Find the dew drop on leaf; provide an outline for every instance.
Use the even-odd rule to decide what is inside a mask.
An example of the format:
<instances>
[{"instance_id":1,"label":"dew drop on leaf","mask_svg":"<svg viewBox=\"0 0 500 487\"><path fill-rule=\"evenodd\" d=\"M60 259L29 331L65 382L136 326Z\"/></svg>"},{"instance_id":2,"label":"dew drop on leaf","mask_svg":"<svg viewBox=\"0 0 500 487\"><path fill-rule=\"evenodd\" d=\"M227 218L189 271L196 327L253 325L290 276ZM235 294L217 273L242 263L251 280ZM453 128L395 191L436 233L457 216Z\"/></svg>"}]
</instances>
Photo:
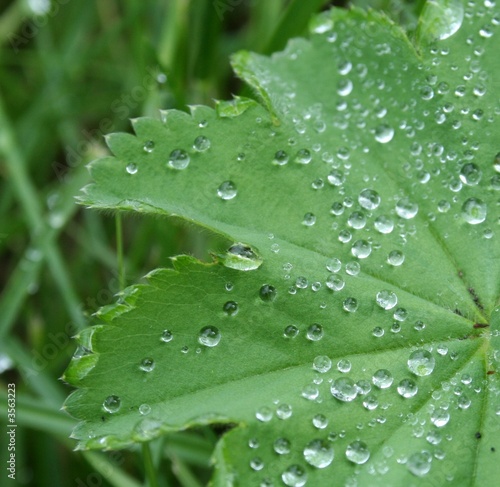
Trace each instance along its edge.
<instances>
[{"instance_id":1,"label":"dew drop on leaf","mask_svg":"<svg viewBox=\"0 0 500 487\"><path fill-rule=\"evenodd\" d=\"M430 471L431 467L432 455L427 451L423 451L412 454L408 459L406 465L409 471L414 475L418 477L422 477L426 475Z\"/></svg>"},{"instance_id":2,"label":"dew drop on leaf","mask_svg":"<svg viewBox=\"0 0 500 487\"><path fill-rule=\"evenodd\" d=\"M277 296L277 291L274 286L267 284L265 284L260 288L259 295L262 301L267 302L271 302L275 300Z\"/></svg>"},{"instance_id":3,"label":"dew drop on leaf","mask_svg":"<svg viewBox=\"0 0 500 487\"><path fill-rule=\"evenodd\" d=\"M331 275L327 278L326 282L326 286L333 291L339 291L343 289L345 285L345 281L338 275Z\"/></svg>"},{"instance_id":4,"label":"dew drop on leaf","mask_svg":"<svg viewBox=\"0 0 500 487\"><path fill-rule=\"evenodd\" d=\"M173 169L179 170L183 170L187 168L190 162L190 158L186 151L179 149L174 149L170 154L168 161L168 166Z\"/></svg>"},{"instance_id":5,"label":"dew drop on leaf","mask_svg":"<svg viewBox=\"0 0 500 487\"><path fill-rule=\"evenodd\" d=\"M296 326L292 325L288 325L284 330L284 336L289 339L294 338L298 335L299 331L299 330Z\"/></svg>"},{"instance_id":6,"label":"dew drop on leaf","mask_svg":"<svg viewBox=\"0 0 500 487\"><path fill-rule=\"evenodd\" d=\"M283 481L286 486L291 487L302 487L306 485L307 481L307 473L304 468L299 465L294 464L289 467L283 472L281 476Z\"/></svg>"},{"instance_id":7,"label":"dew drop on leaf","mask_svg":"<svg viewBox=\"0 0 500 487\"><path fill-rule=\"evenodd\" d=\"M397 215L404 219L412 219L417 215L418 211L418 204L411 202L409 198L405 197L405 198L400 199L397 203L395 208Z\"/></svg>"},{"instance_id":8,"label":"dew drop on leaf","mask_svg":"<svg viewBox=\"0 0 500 487\"><path fill-rule=\"evenodd\" d=\"M154 370L155 366L155 361L151 358L144 358L141 362L139 366L140 370L141 370L145 372L150 372Z\"/></svg>"},{"instance_id":9,"label":"dew drop on leaf","mask_svg":"<svg viewBox=\"0 0 500 487\"><path fill-rule=\"evenodd\" d=\"M405 398L410 398L416 395L418 391L418 387L414 380L408 379L404 379L399 382L399 383L397 387L397 390L400 395Z\"/></svg>"},{"instance_id":10,"label":"dew drop on leaf","mask_svg":"<svg viewBox=\"0 0 500 487\"><path fill-rule=\"evenodd\" d=\"M196 151L200 152L204 152L210 148L211 146L211 141L205 136L197 136L193 143L193 147Z\"/></svg>"},{"instance_id":11,"label":"dew drop on leaf","mask_svg":"<svg viewBox=\"0 0 500 487\"><path fill-rule=\"evenodd\" d=\"M370 456L370 453L367 445L362 441L357 440L357 441L352 442L347 446L346 451L346 458L350 461L356 464L363 464L367 462Z\"/></svg>"},{"instance_id":12,"label":"dew drop on leaf","mask_svg":"<svg viewBox=\"0 0 500 487\"><path fill-rule=\"evenodd\" d=\"M265 406L263 407L262 407L257 410L255 415L258 420L262 422L270 422L273 416L273 412L272 409L266 406Z\"/></svg>"},{"instance_id":13,"label":"dew drop on leaf","mask_svg":"<svg viewBox=\"0 0 500 487\"><path fill-rule=\"evenodd\" d=\"M383 234L388 234L392 232L394 228L394 224L393 220L386 216L382 215L376 218L374 222L374 226L377 231Z\"/></svg>"},{"instance_id":14,"label":"dew drop on leaf","mask_svg":"<svg viewBox=\"0 0 500 487\"><path fill-rule=\"evenodd\" d=\"M278 406L276 410L276 414L279 419L284 420L288 419L292 416L293 410L292 411L292 406L288 404L282 404Z\"/></svg>"},{"instance_id":15,"label":"dew drop on leaf","mask_svg":"<svg viewBox=\"0 0 500 487\"><path fill-rule=\"evenodd\" d=\"M344 402L350 402L354 400L357 396L358 392L357 388L353 380L347 377L337 378L332 384L331 387L331 394L337 399Z\"/></svg>"},{"instance_id":16,"label":"dew drop on leaf","mask_svg":"<svg viewBox=\"0 0 500 487\"><path fill-rule=\"evenodd\" d=\"M325 373L329 371L331 367L332 363L331 360L328 356L322 355L316 357L313 362L313 369L321 373Z\"/></svg>"},{"instance_id":17,"label":"dew drop on leaf","mask_svg":"<svg viewBox=\"0 0 500 487\"><path fill-rule=\"evenodd\" d=\"M110 395L104 400L103 405L102 404L104 410L109 413L114 413L118 412L121 406L121 400L118 396L114 395Z\"/></svg>"},{"instance_id":18,"label":"dew drop on leaf","mask_svg":"<svg viewBox=\"0 0 500 487\"><path fill-rule=\"evenodd\" d=\"M217 190L217 195L223 200L231 200L236 197L237 193L237 189L235 184L231 181L227 180L227 181L222 182L219 186Z\"/></svg>"},{"instance_id":19,"label":"dew drop on leaf","mask_svg":"<svg viewBox=\"0 0 500 487\"><path fill-rule=\"evenodd\" d=\"M337 370L342 373L346 373L350 372L352 366L351 362L347 359L340 359L337 364Z\"/></svg>"},{"instance_id":20,"label":"dew drop on leaf","mask_svg":"<svg viewBox=\"0 0 500 487\"><path fill-rule=\"evenodd\" d=\"M404 253L398 250L393 250L388 254L387 261L390 265L396 267L400 266L404 263L405 257Z\"/></svg>"},{"instance_id":21,"label":"dew drop on leaf","mask_svg":"<svg viewBox=\"0 0 500 487\"><path fill-rule=\"evenodd\" d=\"M144 416L150 414L151 410L151 408L148 404L144 403L139 406L139 413Z\"/></svg>"},{"instance_id":22,"label":"dew drop on leaf","mask_svg":"<svg viewBox=\"0 0 500 487\"><path fill-rule=\"evenodd\" d=\"M413 373L418 376L425 376L429 375L433 372L435 365L435 359L429 351L423 349L419 349L411 353L407 361L409 370Z\"/></svg>"},{"instance_id":23,"label":"dew drop on leaf","mask_svg":"<svg viewBox=\"0 0 500 487\"><path fill-rule=\"evenodd\" d=\"M166 329L164 329L160 337L160 340L163 342L167 343L173 340L173 334L170 330Z\"/></svg>"},{"instance_id":24,"label":"dew drop on leaf","mask_svg":"<svg viewBox=\"0 0 500 487\"><path fill-rule=\"evenodd\" d=\"M372 379L373 384L379 388L384 389L389 388L392 384L394 379L391 373L386 369L379 369L373 374Z\"/></svg>"},{"instance_id":25,"label":"dew drop on leaf","mask_svg":"<svg viewBox=\"0 0 500 487\"><path fill-rule=\"evenodd\" d=\"M328 425L328 420L325 416L321 414L317 414L312 418L312 422L315 428L316 428L320 430L325 429Z\"/></svg>"},{"instance_id":26,"label":"dew drop on leaf","mask_svg":"<svg viewBox=\"0 0 500 487\"><path fill-rule=\"evenodd\" d=\"M264 464L263 460L259 457L254 457L250 462L250 467L255 471L259 471L263 469L264 468Z\"/></svg>"},{"instance_id":27,"label":"dew drop on leaf","mask_svg":"<svg viewBox=\"0 0 500 487\"><path fill-rule=\"evenodd\" d=\"M221 339L221 334L219 330L214 326L209 325L202 328L201 329L198 336L198 342L203 345L207 347L214 347L218 345Z\"/></svg>"},{"instance_id":28,"label":"dew drop on leaf","mask_svg":"<svg viewBox=\"0 0 500 487\"><path fill-rule=\"evenodd\" d=\"M481 200L477 198L470 198L465 201L462 207L462 216L467 223L472 224L477 224L481 223L486 220L487 211L487 207L485 203Z\"/></svg>"},{"instance_id":29,"label":"dew drop on leaf","mask_svg":"<svg viewBox=\"0 0 500 487\"><path fill-rule=\"evenodd\" d=\"M312 213L309 212L304 215L302 223L306 226L313 226L316 222L316 216Z\"/></svg>"},{"instance_id":30,"label":"dew drop on leaf","mask_svg":"<svg viewBox=\"0 0 500 487\"><path fill-rule=\"evenodd\" d=\"M280 150L275 153L273 161L272 161L274 165L282 166L288 163L289 162L289 158L288 154L284 151Z\"/></svg>"},{"instance_id":31,"label":"dew drop on leaf","mask_svg":"<svg viewBox=\"0 0 500 487\"><path fill-rule=\"evenodd\" d=\"M229 316L233 316L237 314L238 312L238 304L234 301L227 301L223 306L223 310L225 314Z\"/></svg>"},{"instance_id":32,"label":"dew drop on leaf","mask_svg":"<svg viewBox=\"0 0 500 487\"><path fill-rule=\"evenodd\" d=\"M375 140L379 142L384 144L389 142L393 139L394 133L394 129L387 124L383 124L378 126L375 130Z\"/></svg>"},{"instance_id":33,"label":"dew drop on leaf","mask_svg":"<svg viewBox=\"0 0 500 487\"><path fill-rule=\"evenodd\" d=\"M397 295L393 292L387 290L383 290L378 292L376 296L376 301L378 305L383 309L387 310L391 309L395 307L398 301Z\"/></svg>"},{"instance_id":34,"label":"dew drop on leaf","mask_svg":"<svg viewBox=\"0 0 500 487\"><path fill-rule=\"evenodd\" d=\"M361 191L358 197L358 201L361 206L366 209L370 211L375 210L379 206L381 202L381 198L379 194L375 191L371 189L365 189Z\"/></svg>"},{"instance_id":35,"label":"dew drop on leaf","mask_svg":"<svg viewBox=\"0 0 500 487\"><path fill-rule=\"evenodd\" d=\"M337 258L332 258L327 261L326 266L327 270L333 273L340 271L342 265L341 261Z\"/></svg>"},{"instance_id":36,"label":"dew drop on leaf","mask_svg":"<svg viewBox=\"0 0 500 487\"><path fill-rule=\"evenodd\" d=\"M472 186L477 185L480 181L482 176L482 172L476 164L472 163L468 163L463 165L460 171L460 180L465 184Z\"/></svg>"},{"instance_id":37,"label":"dew drop on leaf","mask_svg":"<svg viewBox=\"0 0 500 487\"><path fill-rule=\"evenodd\" d=\"M154 151L155 145L154 141L150 140L149 140L145 142L143 146L143 150L147 153L151 153Z\"/></svg>"},{"instance_id":38,"label":"dew drop on leaf","mask_svg":"<svg viewBox=\"0 0 500 487\"><path fill-rule=\"evenodd\" d=\"M322 339L323 335L323 329L321 325L317 323L314 323L308 327L306 334L308 340L314 341L318 341Z\"/></svg>"},{"instance_id":39,"label":"dew drop on leaf","mask_svg":"<svg viewBox=\"0 0 500 487\"><path fill-rule=\"evenodd\" d=\"M275 440L273 444L273 448L276 453L280 455L285 455L289 453L290 453L291 445L290 441L286 438L282 437L280 437Z\"/></svg>"},{"instance_id":40,"label":"dew drop on leaf","mask_svg":"<svg viewBox=\"0 0 500 487\"><path fill-rule=\"evenodd\" d=\"M431 421L435 426L439 428L445 426L449 421L450 417L450 413L446 410L442 408L437 408L432 412L431 417Z\"/></svg>"},{"instance_id":41,"label":"dew drop on leaf","mask_svg":"<svg viewBox=\"0 0 500 487\"><path fill-rule=\"evenodd\" d=\"M306 462L313 466L317 468L325 468L331 464L333 460L334 456L334 451L332 447L329 443L324 440L319 439L315 439L308 443L304 449L303 453L305 458Z\"/></svg>"},{"instance_id":42,"label":"dew drop on leaf","mask_svg":"<svg viewBox=\"0 0 500 487\"><path fill-rule=\"evenodd\" d=\"M127 165L126 168L127 173L133 175L137 173L138 172L138 168L136 164L132 163L131 163Z\"/></svg>"},{"instance_id":43,"label":"dew drop on leaf","mask_svg":"<svg viewBox=\"0 0 500 487\"><path fill-rule=\"evenodd\" d=\"M353 313L357 311L358 307L358 303L356 299L352 297L347 297L343 302L343 309L349 313Z\"/></svg>"}]
</instances>

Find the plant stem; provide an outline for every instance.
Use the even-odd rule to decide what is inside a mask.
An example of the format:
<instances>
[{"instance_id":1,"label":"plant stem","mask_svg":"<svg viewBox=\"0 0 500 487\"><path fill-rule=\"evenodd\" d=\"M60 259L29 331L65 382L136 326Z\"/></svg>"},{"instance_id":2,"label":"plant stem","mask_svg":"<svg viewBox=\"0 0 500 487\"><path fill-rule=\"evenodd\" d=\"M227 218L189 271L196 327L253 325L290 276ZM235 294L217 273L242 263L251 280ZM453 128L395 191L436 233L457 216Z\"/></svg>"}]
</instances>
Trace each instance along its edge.
<instances>
[{"instance_id":1,"label":"plant stem","mask_svg":"<svg viewBox=\"0 0 500 487\"><path fill-rule=\"evenodd\" d=\"M142 448L143 458L146 476L147 481L149 487L158 487L158 483L155 468L153 464L149 441L142 443Z\"/></svg>"}]
</instances>

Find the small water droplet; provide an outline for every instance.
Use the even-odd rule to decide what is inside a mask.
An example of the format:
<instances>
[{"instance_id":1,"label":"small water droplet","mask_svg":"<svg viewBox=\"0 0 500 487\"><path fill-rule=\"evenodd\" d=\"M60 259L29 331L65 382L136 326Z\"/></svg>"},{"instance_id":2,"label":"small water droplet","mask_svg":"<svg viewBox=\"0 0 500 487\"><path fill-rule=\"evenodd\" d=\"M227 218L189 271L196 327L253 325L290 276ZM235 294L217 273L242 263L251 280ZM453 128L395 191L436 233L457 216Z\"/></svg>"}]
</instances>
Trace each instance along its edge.
<instances>
[{"instance_id":1,"label":"small water droplet","mask_svg":"<svg viewBox=\"0 0 500 487\"><path fill-rule=\"evenodd\" d=\"M292 411L292 406L288 404L282 404L278 406L276 410L276 414L279 419L284 420L288 419L292 416L293 410Z\"/></svg>"},{"instance_id":2,"label":"small water droplet","mask_svg":"<svg viewBox=\"0 0 500 487\"><path fill-rule=\"evenodd\" d=\"M214 347L218 345L221 339L221 334L219 330L214 326L209 325L202 328L201 329L198 336L198 342L203 345L207 347Z\"/></svg>"},{"instance_id":3,"label":"small water droplet","mask_svg":"<svg viewBox=\"0 0 500 487\"><path fill-rule=\"evenodd\" d=\"M193 147L196 151L200 152L204 152L210 148L211 146L211 141L205 136L197 136L193 143Z\"/></svg>"},{"instance_id":4,"label":"small water droplet","mask_svg":"<svg viewBox=\"0 0 500 487\"><path fill-rule=\"evenodd\" d=\"M280 150L276 152L273 160L273 164L280 166L287 164L289 162L289 158L288 154L284 151Z\"/></svg>"},{"instance_id":5,"label":"small water droplet","mask_svg":"<svg viewBox=\"0 0 500 487\"><path fill-rule=\"evenodd\" d=\"M235 184L231 181L228 180L221 183L217 190L217 195L223 200L228 201L226 200L231 200L236 197L237 193L237 189Z\"/></svg>"},{"instance_id":6,"label":"small water droplet","mask_svg":"<svg viewBox=\"0 0 500 487\"><path fill-rule=\"evenodd\" d=\"M272 409L266 406L259 408L256 412L256 417L259 421L264 422L270 422L273 416L273 412Z\"/></svg>"},{"instance_id":7,"label":"small water droplet","mask_svg":"<svg viewBox=\"0 0 500 487\"><path fill-rule=\"evenodd\" d=\"M386 216L382 215L376 218L374 222L374 226L377 231L383 234L388 234L392 232L394 228L394 224L393 220Z\"/></svg>"},{"instance_id":8,"label":"small water droplet","mask_svg":"<svg viewBox=\"0 0 500 487\"><path fill-rule=\"evenodd\" d=\"M343 309L349 313L353 313L357 311L358 307L358 303L356 299L352 297L347 297L343 302Z\"/></svg>"},{"instance_id":9,"label":"small water droplet","mask_svg":"<svg viewBox=\"0 0 500 487\"><path fill-rule=\"evenodd\" d=\"M342 265L341 261L337 258L332 258L327 261L326 266L327 270L333 273L340 271Z\"/></svg>"},{"instance_id":10,"label":"small water droplet","mask_svg":"<svg viewBox=\"0 0 500 487\"><path fill-rule=\"evenodd\" d=\"M432 412L431 417L431 421L436 427L440 428L445 426L449 421L450 417L450 413L446 410L442 408L437 408Z\"/></svg>"},{"instance_id":11,"label":"small water droplet","mask_svg":"<svg viewBox=\"0 0 500 487\"><path fill-rule=\"evenodd\" d=\"M303 453L305 458L306 462L313 466L317 468L325 468L331 464L333 460L334 456L334 451L330 443L320 439L315 439L308 443L304 449Z\"/></svg>"},{"instance_id":12,"label":"small water droplet","mask_svg":"<svg viewBox=\"0 0 500 487\"><path fill-rule=\"evenodd\" d=\"M145 142L143 146L143 150L147 153L151 153L154 151L155 145L154 141L150 140L149 140Z\"/></svg>"},{"instance_id":13,"label":"small water droplet","mask_svg":"<svg viewBox=\"0 0 500 487\"><path fill-rule=\"evenodd\" d=\"M368 410L374 410L378 407L379 403L377 397L374 395L369 395L364 398L363 402L363 406Z\"/></svg>"},{"instance_id":14,"label":"small water droplet","mask_svg":"<svg viewBox=\"0 0 500 487\"><path fill-rule=\"evenodd\" d=\"M430 471L431 467L432 455L427 451L423 451L412 454L408 459L406 465L409 471L413 474L418 477L422 477L426 475Z\"/></svg>"},{"instance_id":15,"label":"small water droplet","mask_svg":"<svg viewBox=\"0 0 500 487\"><path fill-rule=\"evenodd\" d=\"M346 458L350 461L356 464L363 464L367 462L370 456L370 452L368 448L367 444L361 441L357 440L349 444L346 449Z\"/></svg>"},{"instance_id":16,"label":"small water droplet","mask_svg":"<svg viewBox=\"0 0 500 487\"><path fill-rule=\"evenodd\" d=\"M340 359L337 363L337 370L342 373L346 373L350 372L352 366L351 362L347 359Z\"/></svg>"},{"instance_id":17,"label":"small water droplet","mask_svg":"<svg viewBox=\"0 0 500 487\"><path fill-rule=\"evenodd\" d=\"M284 336L289 339L294 338L298 335L299 331L299 330L296 326L292 325L288 325L284 330Z\"/></svg>"},{"instance_id":18,"label":"small water droplet","mask_svg":"<svg viewBox=\"0 0 500 487\"><path fill-rule=\"evenodd\" d=\"M322 355L316 357L313 362L313 369L321 373L325 373L329 371L331 367L332 363L331 360L328 356Z\"/></svg>"},{"instance_id":19,"label":"small water droplet","mask_svg":"<svg viewBox=\"0 0 500 487\"><path fill-rule=\"evenodd\" d=\"M306 226L313 226L316 222L316 216L312 213L309 212L304 215L302 223Z\"/></svg>"},{"instance_id":20,"label":"small water droplet","mask_svg":"<svg viewBox=\"0 0 500 487\"><path fill-rule=\"evenodd\" d=\"M418 211L418 204L411 202L409 198L405 197L405 198L400 199L397 203L395 208L397 215L404 219L412 219L417 215Z\"/></svg>"},{"instance_id":21,"label":"small water droplet","mask_svg":"<svg viewBox=\"0 0 500 487\"><path fill-rule=\"evenodd\" d=\"M136 164L132 163L131 163L127 165L126 168L127 173L133 175L137 173L138 172L138 168Z\"/></svg>"},{"instance_id":22,"label":"small water droplet","mask_svg":"<svg viewBox=\"0 0 500 487\"><path fill-rule=\"evenodd\" d=\"M105 411L111 413L115 413L120 409L121 405L121 400L118 396L114 395L109 395L104 401L102 406Z\"/></svg>"},{"instance_id":23,"label":"small water droplet","mask_svg":"<svg viewBox=\"0 0 500 487\"><path fill-rule=\"evenodd\" d=\"M317 323L314 323L308 327L306 335L308 340L314 341L318 341L322 339L323 335L323 329L321 325Z\"/></svg>"},{"instance_id":24,"label":"small water droplet","mask_svg":"<svg viewBox=\"0 0 500 487\"><path fill-rule=\"evenodd\" d=\"M271 285L267 284L266 284L261 287L259 291L259 295L262 301L267 302L272 302L276 299L277 295L277 291L275 287Z\"/></svg>"},{"instance_id":25,"label":"small water droplet","mask_svg":"<svg viewBox=\"0 0 500 487\"><path fill-rule=\"evenodd\" d=\"M160 340L163 342L167 343L173 340L173 334L170 330L166 329L164 329L160 337Z\"/></svg>"},{"instance_id":26,"label":"small water droplet","mask_svg":"<svg viewBox=\"0 0 500 487\"><path fill-rule=\"evenodd\" d=\"M187 168L190 162L190 158L186 151L179 149L174 149L170 154L168 162L168 166L173 169L179 170L183 170Z\"/></svg>"},{"instance_id":27,"label":"small water droplet","mask_svg":"<svg viewBox=\"0 0 500 487\"><path fill-rule=\"evenodd\" d=\"M326 286L333 291L339 291L343 289L345 285L345 281L338 275L333 274L328 277L326 281Z\"/></svg>"},{"instance_id":28,"label":"small water droplet","mask_svg":"<svg viewBox=\"0 0 500 487\"><path fill-rule=\"evenodd\" d=\"M223 308L224 313L228 315L229 316L233 316L237 314L238 312L238 304L234 301L226 301L228 302L224 303Z\"/></svg>"},{"instance_id":29,"label":"small water droplet","mask_svg":"<svg viewBox=\"0 0 500 487\"><path fill-rule=\"evenodd\" d=\"M139 366L140 369L145 372L151 372L155 367L155 361L151 358L144 358L141 362Z\"/></svg>"},{"instance_id":30,"label":"small water droplet","mask_svg":"<svg viewBox=\"0 0 500 487\"><path fill-rule=\"evenodd\" d=\"M388 254L387 261L390 265L396 267L400 266L404 263L405 257L404 253L398 250L393 250Z\"/></svg>"},{"instance_id":31,"label":"small water droplet","mask_svg":"<svg viewBox=\"0 0 500 487\"><path fill-rule=\"evenodd\" d=\"M388 125L386 124L380 124L375 130L375 140L379 142L380 143L384 143L384 144L389 142L393 139L394 133L394 129Z\"/></svg>"},{"instance_id":32,"label":"small water droplet","mask_svg":"<svg viewBox=\"0 0 500 487\"><path fill-rule=\"evenodd\" d=\"M281 437L275 440L273 444L273 448L276 453L280 455L285 455L289 453L290 453L291 445L290 441L287 438Z\"/></svg>"},{"instance_id":33,"label":"small water droplet","mask_svg":"<svg viewBox=\"0 0 500 487\"><path fill-rule=\"evenodd\" d=\"M312 422L315 428L319 429L320 430L325 429L328 425L328 419L322 414L318 414L313 417Z\"/></svg>"},{"instance_id":34,"label":"small water droplet","mask_svg":"<svg viewBox=\"0 0 500 487\"><path fill-rule=\"evenodd\" d=\"M381 202L381 198L379 194L375 191L371 189L365 189L361 191L358 197L358 201L361 206L366 209L370 211L375 210L379 206Z\"/></svg>"},{"instance_id":35,"label":"small water droplet","mask_svg":"<svg viewBox=\"0 0 500 487\"><path fill-rule=\"evenodd\" d=\"M148 404L144 403L139 406L139 413L144 416L150 414L151 410L151 408Z\"/></svg>"},{"instance_id":36,"label":"small water droplet","mask_svg":"<svg viewBox=\"0 0 500 487\"><path fill-rule=\"evenodd\" d=\"M476 164L472 163L468 163L463 165L460 171L460 180L465 184L472 186L477 185L480 181L482 176L482 172Z\"/></svg>"},{"instance_id":37,"label":"small water droplet","mask_svg":"<svg viewBox=\"0 0 500 487\"><path fill-rule=\"evenodd\" d=\"M309 150L307 149L302 149L297 152L297 153L295 157L295 162L301 164L309 164L312 158L312 156Z\"/></svg>"},{"instance_id":38,"label":"small water droplet","mask_svg":"<svg viewBox=\"0 0 500 487\"><path fill-rule=\"evenodd\" d=\"M353 262L348 262L345 267L346 273L352 276L357 276L360 272L360 264L355 261L351 261Z\"/></svg>"},{"instance_id":39,"label":"small water droplet","mask_svg":"<svg viewBox=\"0 0 500 487\"><path fill-rule=\"evenodd\" d=\"M394 313L393 316L395 320L402 322L406 320L408 315L408 311L404 308L397 308Z\"/></svg>"}]
</instances>

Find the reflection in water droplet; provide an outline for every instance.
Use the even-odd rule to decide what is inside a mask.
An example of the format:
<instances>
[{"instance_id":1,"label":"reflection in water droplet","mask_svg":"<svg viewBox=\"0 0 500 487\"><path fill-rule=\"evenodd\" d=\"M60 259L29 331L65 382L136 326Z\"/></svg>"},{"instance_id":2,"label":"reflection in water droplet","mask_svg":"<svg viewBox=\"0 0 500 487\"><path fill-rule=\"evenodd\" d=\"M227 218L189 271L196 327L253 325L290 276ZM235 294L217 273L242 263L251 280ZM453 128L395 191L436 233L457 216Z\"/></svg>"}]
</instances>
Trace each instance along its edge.
<instances>
[{"instance_id":1,"label":"reflection in water droplet","mask_svg":"<svg viewBox=\"0 0 500 487\"><path fill-rule=\"evenodd\" d=\"M286 164L289 162L289 158L288 154L284 151L280 150L276 152L273 160L273 164L281 166Z\"/></svg>"},{"instance_id":2,"label":"reflection in water droplet","mask_svg":"<svg viewBox=\"0 0 500 487\"><path fill-rule=\"evenodd\" d=\"M277 296L277 291L274 286L267 284L265 284L260 288L259 295L262 301L267 302L271 302L275 300Z\"/></svg>"},{"instance_id":3,"label":"reflection in water droplet","mask_svg":"<svg viewBox=\"0 0 500 487\"><path fill-rule=\"evenodd\" d=\"M348 297L350 298L346 298L343 302L343 309L348 312L353 313L357 311L358 307L358 303L356 299L352 297Z\"/></svg>"},{"instance_id":4,"label":"reflection in water droplet","mask_svg":"<svg viewBox=\"0 0 500 487\"><path fill-rule=\"evenodd\" d=\"M470 224L478 224L484 222L486 218L487 212L487 207L485 203L481 200L477 198L470 198L465 201L462 207L462 216L465 221Z\"/></svg>"},{"instance_id":5,"label":"reflection in water droplet","mask_svg":"<svg viewBox=\"0 0 500 487\"><path fill-rule=\"evenodd\" d=\"M383 124L378 126L375 130L375 138L378 142L383 143L387 143L391 141L394 135L394 129L387 124Z\"/></svg>"},{"instance_id":6,"label":"reflection in water droplet","mask_svg":"<svg viewBox=\"0 0 500 487\"><path fill-rule=\"evenodd\" d=\"M284 330L284 336L287 338L294 338L298 335L299 331L299 330L296 326L292 325L288 325Z\"/></svg>"}]
</instances>

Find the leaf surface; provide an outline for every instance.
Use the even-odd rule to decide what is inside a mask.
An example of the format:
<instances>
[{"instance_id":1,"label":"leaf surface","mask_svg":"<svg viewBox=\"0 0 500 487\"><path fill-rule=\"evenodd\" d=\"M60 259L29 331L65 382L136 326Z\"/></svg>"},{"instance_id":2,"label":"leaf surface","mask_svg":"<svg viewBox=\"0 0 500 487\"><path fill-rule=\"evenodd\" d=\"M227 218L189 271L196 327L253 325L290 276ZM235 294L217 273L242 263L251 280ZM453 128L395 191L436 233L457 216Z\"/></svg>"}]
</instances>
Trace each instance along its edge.
<instances>
[{"instance_id":1,"label":"leaf surface","mask_svg":"<svg viewBox=\"0 0 500 487\"><path fill-rule=\"evenodd\" d=\"M330 485L333 478L340 485L492 485L498 474L500 392L497 375L500 314L500 247L498 240L500 173L499 141L499 69L494 44L500 18L496 5L436 1L424 8L415 45L390 20L373 12L334 9L312 20L310 40L292 39L284 52L265 57L243 52L232 58L236 73L254 89L260 103L242 98L217 103L216 109L193 106L190 115L176 111L163 112L162 120L143 118L133 121L135 135L111 134L107 141L114 156L92 163L93 184L86 188L81 202L91 207L178 216L214 231L238 244L208 266L188 257L174 258L174 269L152 271L145 284L127 288L117 303L96 313L103 324L84 331L79 338L81 346L63 378L78 388L66 401L66 410L81 421L74 433L81 448L117 448L199 424L222 423L236 426L223 436L215 454L214 485Z\"/></svg>"}]
</instances>

